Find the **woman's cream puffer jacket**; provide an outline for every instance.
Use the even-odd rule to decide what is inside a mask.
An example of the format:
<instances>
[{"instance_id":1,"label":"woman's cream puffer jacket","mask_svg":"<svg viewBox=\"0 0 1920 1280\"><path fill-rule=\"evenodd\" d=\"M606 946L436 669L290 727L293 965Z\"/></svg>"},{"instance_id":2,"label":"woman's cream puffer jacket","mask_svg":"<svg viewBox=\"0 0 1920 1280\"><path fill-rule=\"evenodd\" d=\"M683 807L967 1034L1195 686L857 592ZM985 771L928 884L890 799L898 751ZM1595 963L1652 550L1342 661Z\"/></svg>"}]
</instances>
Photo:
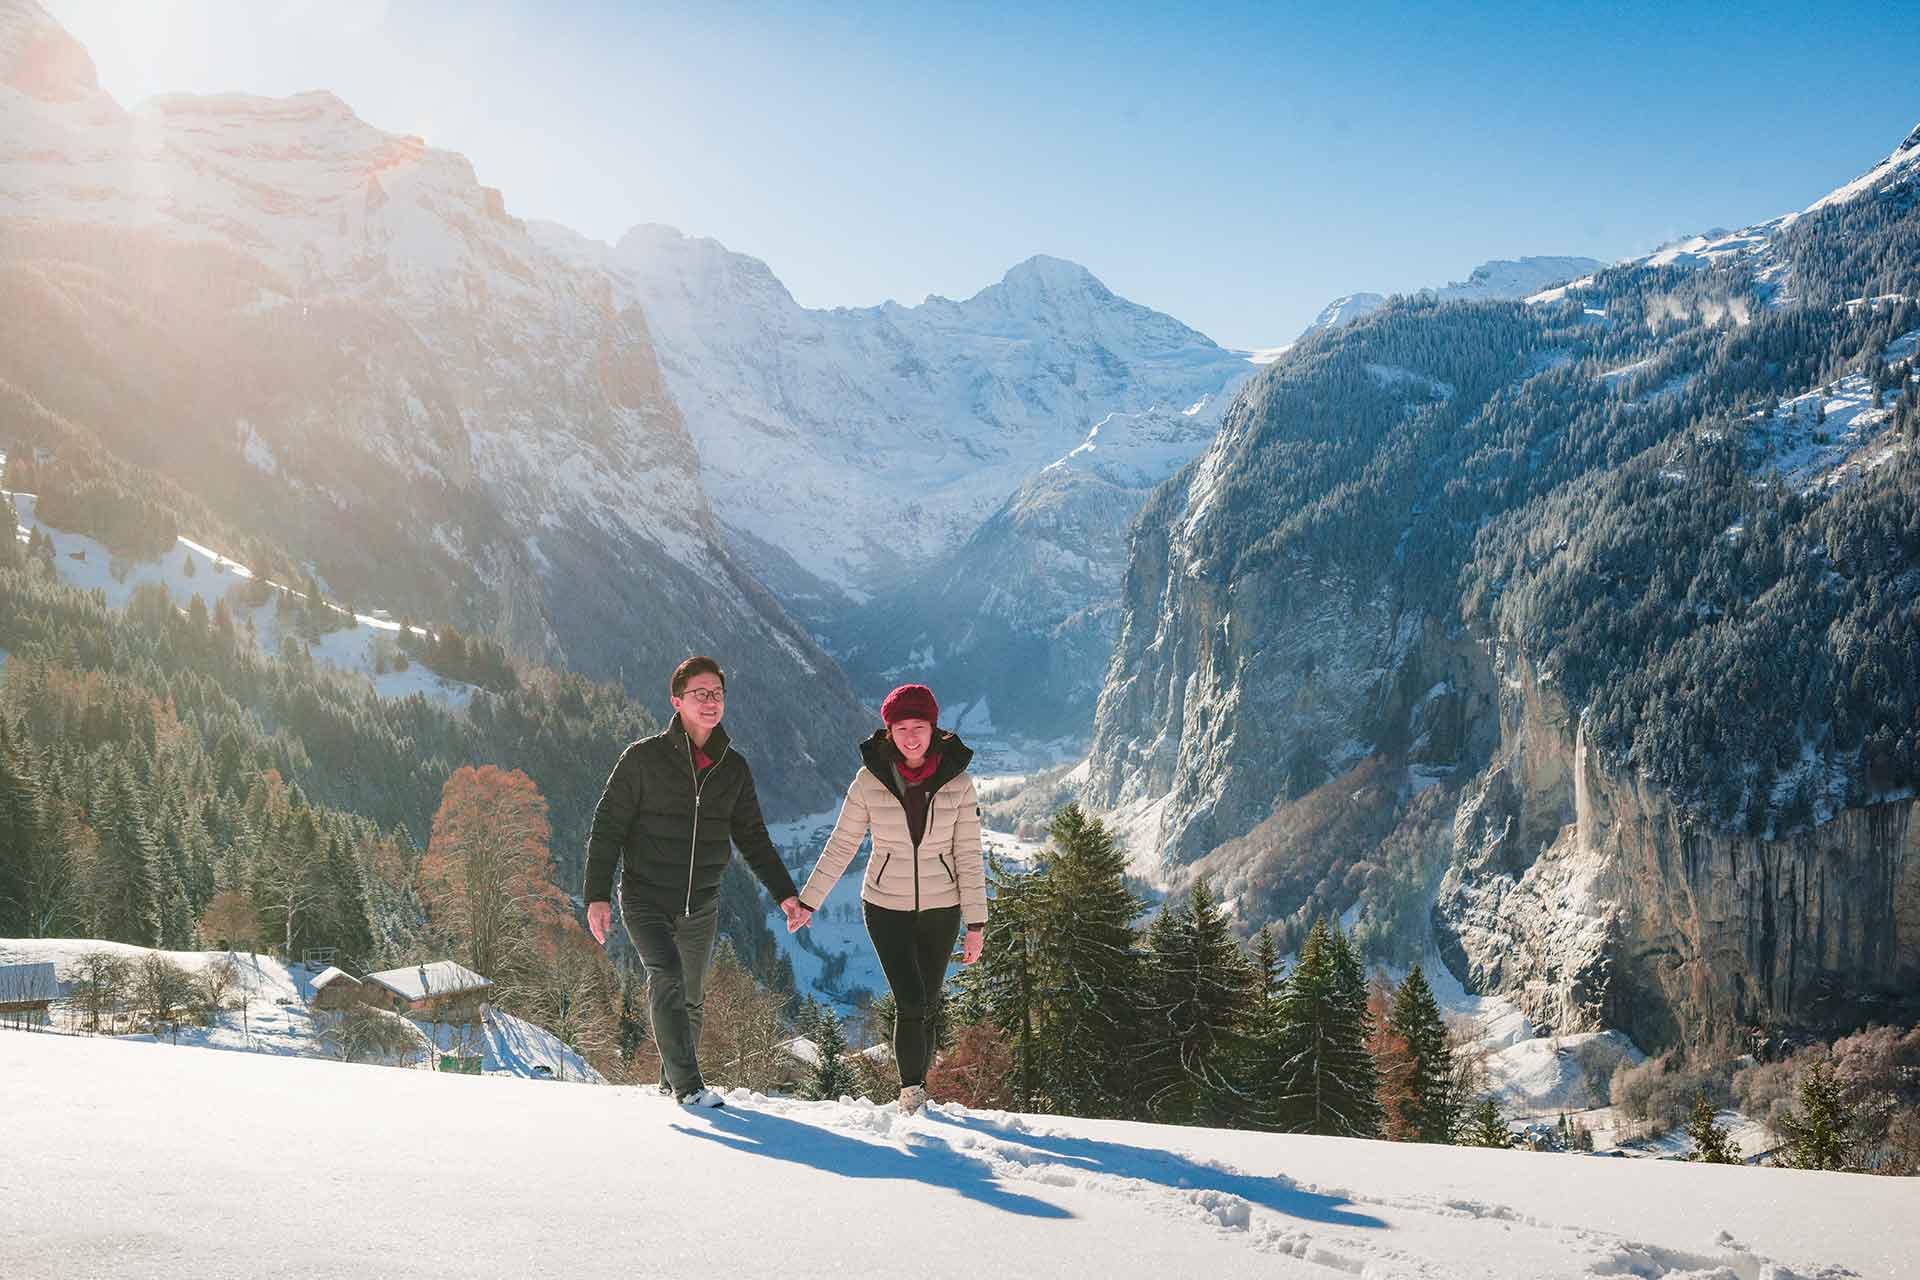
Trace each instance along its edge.
<instances>
[{"instance_id":1,"label":"woman's cream puffer jacket","mask_svg":"<svg viewBox=\"0 0 1920 1280\"><path fill-rule=\"evenodd\" d=\"M866 763L854 776L833 831L799 897L812 910L820 909L870 831L874 840L861 893L864 900L878 906L903 911L959 905L966 925L985 925L988 909L977 792L965 768L972 754L955 735L941 731L930 748L941 755L922 840L916 852L903 803L883 776L892 779L891 748L882 734L861 744Z\"/></svg>"}]
</instances>

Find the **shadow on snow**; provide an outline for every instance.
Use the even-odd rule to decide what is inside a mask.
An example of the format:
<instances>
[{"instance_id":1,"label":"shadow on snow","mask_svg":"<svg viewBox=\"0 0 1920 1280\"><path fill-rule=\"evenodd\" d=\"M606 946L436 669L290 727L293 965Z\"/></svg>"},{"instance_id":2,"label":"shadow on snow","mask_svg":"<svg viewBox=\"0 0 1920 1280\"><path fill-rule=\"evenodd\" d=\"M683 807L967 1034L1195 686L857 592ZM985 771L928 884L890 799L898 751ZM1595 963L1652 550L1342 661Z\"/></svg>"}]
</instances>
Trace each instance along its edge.
<instances>
[{"instance_id":1,"label":"shadow on snow","mask_svg":"<svg viewBox=\"0 0 1920 1280\"><path fill-rule=\"evenodd\" d=\"M826 1128L767 1113L721 1109L704 1116L725 1133L674 1124L680 1132L750 1154L790 1161L848 1178L912 1180L948 1188L991 1207L1039 1218L1063 1219L1074 1216L1061 1207L1003 1188L983 1163L939 1145L898 1147L863 1141Z\"/></svg>"},{"instance_id":2,"label":"shadow on snow","mask_svg":"<svg viewBox=\"0 0 1920 1280\"><path fill-rule=\"evenodd\" d=\"M1306 1191L1283 1175L1257 1176L1224 1169L1167 1151L1068 1135L1049 1135L1007 1130L973 1117L931 1116L935 1121L1008 1143L1030 1147L1091 1172L1152 1183L1180 1193L1211 1190L1236 1196L1255 1206L1301 1220L1347 1227L1385 1229L1385 1220L1346 1207L1350 1202L1338 1196Z\"/></svg>"}]
</instances>

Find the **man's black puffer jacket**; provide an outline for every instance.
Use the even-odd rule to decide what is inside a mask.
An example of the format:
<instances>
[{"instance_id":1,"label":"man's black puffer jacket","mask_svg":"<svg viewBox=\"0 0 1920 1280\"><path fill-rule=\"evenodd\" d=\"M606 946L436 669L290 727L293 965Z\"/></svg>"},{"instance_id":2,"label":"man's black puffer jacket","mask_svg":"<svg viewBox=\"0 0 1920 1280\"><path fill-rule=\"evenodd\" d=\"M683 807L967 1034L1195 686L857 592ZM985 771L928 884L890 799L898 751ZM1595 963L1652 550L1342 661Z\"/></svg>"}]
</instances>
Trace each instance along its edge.
<instances>
[{"instance_id":1,"label":"man's black puffer jacket","mask_svg":"<svg viewBox=\"0 0 1920 1280\"><path fill-rule=\"evenodd\" d=\"M610 900L615 864L622 865L622 901L628 908L637 901L674 915L689 914L706 906L718 891L733 845L738 845L752 870L777 902L796 895L795 886L767 832L747 760L731 747L724 728L717 725L703 748L713 765L696 775L691 742L677 714L663 732L631 744L616 763L596 808L588 843L584 893L586 903Z\"/></svg>"}]
</instances>

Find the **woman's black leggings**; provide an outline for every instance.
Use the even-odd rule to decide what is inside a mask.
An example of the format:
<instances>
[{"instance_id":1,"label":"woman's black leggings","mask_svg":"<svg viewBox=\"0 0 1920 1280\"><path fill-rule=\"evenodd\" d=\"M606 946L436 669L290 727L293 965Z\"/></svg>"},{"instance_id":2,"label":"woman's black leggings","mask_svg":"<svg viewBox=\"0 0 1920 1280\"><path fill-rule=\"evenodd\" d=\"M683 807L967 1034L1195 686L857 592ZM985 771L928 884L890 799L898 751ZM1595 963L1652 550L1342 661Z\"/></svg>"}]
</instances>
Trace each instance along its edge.
<instances>
[{"instance_id":1,"label":"woman's black leggings","mask_svg":"<svg viewBox=\"0 0 1920 1280\"><path fill-rule=\"evenodd\" d=\"M961 915L958 905L912 912L887 909L862 900L867 928L896 1002L894 1048L902 1086L924 1086L933 1051L930 1024L937 1010L948 964L960 929Z\"/></svg>"}]
</instances>

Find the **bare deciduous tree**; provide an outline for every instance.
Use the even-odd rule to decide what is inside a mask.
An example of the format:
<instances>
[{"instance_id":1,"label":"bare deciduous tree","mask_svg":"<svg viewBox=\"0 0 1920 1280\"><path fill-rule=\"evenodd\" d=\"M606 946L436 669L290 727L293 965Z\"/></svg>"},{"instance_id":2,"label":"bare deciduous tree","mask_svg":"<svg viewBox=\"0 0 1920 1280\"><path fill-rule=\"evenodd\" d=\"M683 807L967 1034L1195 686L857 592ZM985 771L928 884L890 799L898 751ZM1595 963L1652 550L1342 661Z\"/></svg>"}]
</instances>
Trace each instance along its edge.
<instances>
[{"instance_id":1,"label":"bare deciduous tree","mask_svg":"<svg viewBox=\"0 0 1920 1280\"><path fill-rule=\"evenodd\" d=\"M435 923L464 949L466 967L497 981L511 978L515 967L533 962L538 933L545 924L569 914L566 897L554 884L546 801L525 773L484 766L457 769L444 786L441 804L434 817L428 850L419 867L419 892Z\"/></svg>"},{"instance_id":2,"label":"bare deciduous tree","mask_svg":"<svg viewBox=\"0 0 1920 1280\"><path fill-rule=\"evenodd\" d=\"M259 882L272 916L283 926L283 957L292 957L294 933L301 918L325 904L329 893L323 874L322 840L318 825L310 809L301 812L278 837L267 841L262 848Z\"/></svg>"},{"instance_id":3,"label":"bare deciduous tree","mask_svg":"<svg viewBox=\"0 0 1920 1280\"><path fill-rule=\"evenodd\" d=\"M784 1073L779 1046L789 1037L782 1021L783 997L766 991L738 962L730 946L723 942L708 974L699 1057L706 1082L721 1088L742 1087L762 1093L781 1085Z\"/></svg>"},{"instance_id":4,"label":"bare deciduous tree","mask_svg":"<svg viewBox=\"0 0 1920 1280\"><path fill-rule=\"evenodd\" d=\"M160 952L148 952L133 969L131 996L134 1006L156 1035L163 1024L176 1024L182 1013L195 999L195 979L184 968Z\"/></svg>"},{"instance_id":5,"label":"bare deciduous tree","mask_svg":"<svg viewBox=\"0 0 1920 1280\"><path fill-rule=\"evenodd\" d=\"M320 1030L320 1041L330 1055L347 1064L375 1057L400 1066L410 1065L421 1051L421 1034L399 1015L361 1005L355 1005L327 1021Z\"/></svg>"},{"instance_id":6,"label":"bare deciduous tree","mask_svg":"<svg viewBox=\"0 0 1920 1280\"><path fill-rule=\"evenodd\" d=\"M127 997L133 967L128 957L112 951L97 950L83 954L76 967L69 994L70 1008L85 1018L85 1030L99 1032L103 1018L116 1014Z\"/></svg>"},{"instance_id":7,"label":"bare deciduous tree","mask_svg":"<svg viewBox=\"0 0 1920 1280\"><path fill-rule=\"evenodd\" d=\"M231 956L220 956L209 962L198 975L195 994L203 1022L209 1026L217 1025L220 1014L226 1010L233 993L240 984L241 976L238 966Z\"/></svg>"},{"instance_id":8,"label":"bare deciduous tree","mask_svg":"<svg viewBox=\"0 0 1920 1280\"><path fill-rule=\"evenodd\" d=\"M250 951L257 949L262 939L262 932L258 913L245 895L235 890L227 890L216 895L208 904L202 916L199 929L203 943Z\"/></svg>"}]
</instances>

